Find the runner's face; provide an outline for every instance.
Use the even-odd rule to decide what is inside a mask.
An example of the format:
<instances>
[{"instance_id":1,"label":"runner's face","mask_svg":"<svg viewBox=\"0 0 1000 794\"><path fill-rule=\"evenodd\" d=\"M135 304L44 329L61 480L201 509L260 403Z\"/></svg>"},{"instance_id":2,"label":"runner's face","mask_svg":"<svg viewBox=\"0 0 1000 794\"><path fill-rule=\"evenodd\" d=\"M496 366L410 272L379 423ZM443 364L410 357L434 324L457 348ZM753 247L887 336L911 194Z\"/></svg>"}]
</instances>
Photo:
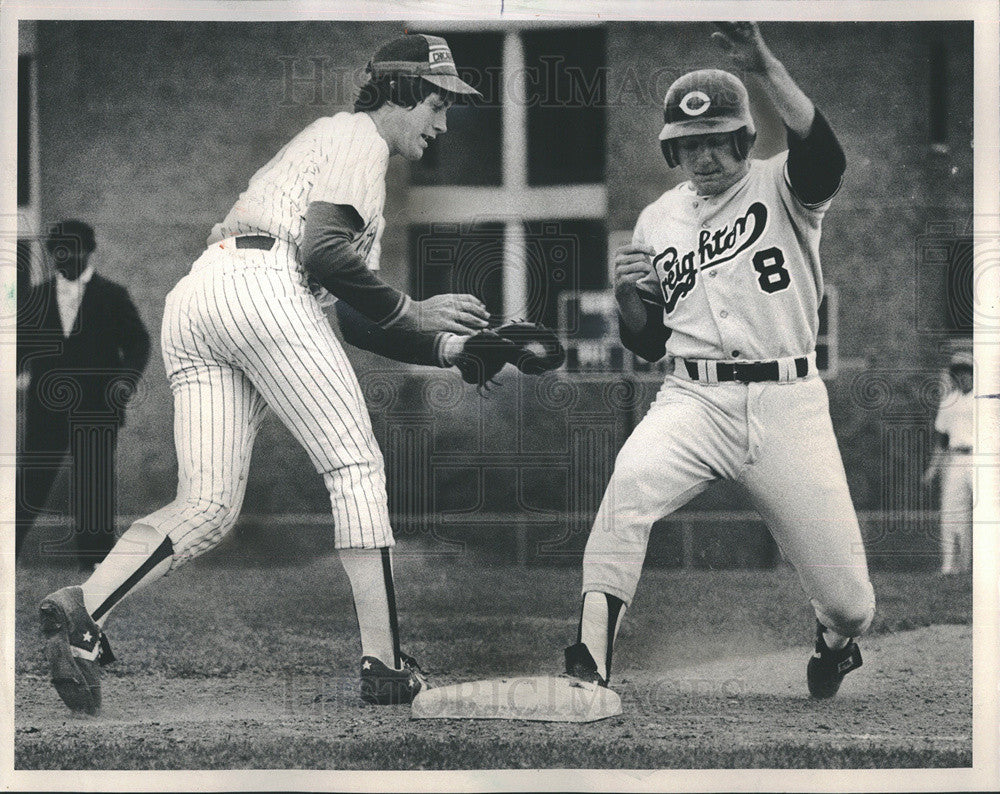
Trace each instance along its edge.
<instances>
[{"instance_id":1,"label":"runner's face","mask_svg":"<svg viewBox=\"0 0 1000 794\"><path fill-rule=\"evenodd\" d=\"M737 158L733 146L731 133L714 133L681 137L676 143L678 161L681 169L696 189L699 195L716 195L725 191L745 176L749 168L749 160Z\"/></svg>"}]
</instances>

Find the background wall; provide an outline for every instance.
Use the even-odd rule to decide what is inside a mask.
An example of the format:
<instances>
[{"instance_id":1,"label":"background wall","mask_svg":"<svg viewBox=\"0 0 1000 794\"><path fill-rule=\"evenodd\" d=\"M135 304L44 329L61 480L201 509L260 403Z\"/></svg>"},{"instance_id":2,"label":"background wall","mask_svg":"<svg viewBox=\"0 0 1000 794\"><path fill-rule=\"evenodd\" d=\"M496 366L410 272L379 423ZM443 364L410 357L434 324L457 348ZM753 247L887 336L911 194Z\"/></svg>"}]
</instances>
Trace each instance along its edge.
<instances>
[{"instance_id":1,"label":"background wall","mask_svg":"<svg viewBox=\"0 0 1000 794\"><path fill-rule=\"evenodd\" d=\"M165 296L201 251L210 227L222 218L254 171L312 119L349 108L359 72L378 43L402 31L401 24L93 23L44 22L37 26L43 221L82 217L98 230L97 269L128 286L155 339ZM792 24L763 25L768 43L838 131L849 159L848 175L826 219L822 252L827 279L839 288L841 373L829 382L833 416L856 504L863 509L919 510L931 506L931 495L918 487L948 341L964 335L946 327L946 271L920 257L926 236L948 240L968 230L972 208L972 26L961 24ZM515 506L553 512L592 509L607 476L610 458L655 390L554 381L521 384L511 374L488 403L458 388L455 376L436 372L430 381L352 350L390 467L394 507L412 515L428 509L490 510ZM709 41L710 25L627 23L606 27L606 176L609 230L630 229L639 211L674 183L656 141L662 97L673 78L692 68L724 65ZM157 345L119 444L120 512L143 513L172 499L177 469L171 443L172 405ZM257 444L245 508L246 512L323 512L328 500L305 455L277 422L268 421ZM488 497L477 484L462 483L462 461L427 467L428 449L457 455L471 444L485 453L527 443L541 457L556 452L570 462L558 473L524 470L523 494L509 474L491 468ZM410 166L396 157L390 164L382 272L399 287L408 284L405 202ZM931 543L935 528L901 520L878 529L875 544ZM783 146L781 128L750 88L759 125L758 154L771 155ZM710 492L693 507L740 506L739 496L726 489ZM932 125L933 86L946 98L946 133ZM417 412L431 441L416 442L401 431ZM425 458L415 473L402 454L415 442ZM597 428L587 441L573 432L583 427ZM512 442L511 426L523 428Z\"/></svg>"}]
</instances>

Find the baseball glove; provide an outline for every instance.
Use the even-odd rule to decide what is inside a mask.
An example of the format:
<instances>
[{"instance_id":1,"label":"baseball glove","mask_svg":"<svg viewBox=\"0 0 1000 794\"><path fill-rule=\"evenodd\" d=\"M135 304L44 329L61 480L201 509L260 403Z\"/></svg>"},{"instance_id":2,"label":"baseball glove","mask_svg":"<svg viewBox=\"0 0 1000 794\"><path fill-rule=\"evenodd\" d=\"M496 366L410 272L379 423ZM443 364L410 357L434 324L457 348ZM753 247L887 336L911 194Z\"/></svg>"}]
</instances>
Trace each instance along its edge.
<instances>
[{"instance_id":1,"label":"baseball glove","mask_svg":"<svg viewBox=\"0 0 1000 794\"><path fill-rule=\"evenodd\" d=\"M512 364L525 374L540 375L557 368L565 362L565 350L554 332L542 324L519 321L512 321L491 329L485 329L466 339L461 355L457 356L456 364L464 380L481 388L486 387L507 363Z\"/></svg>"}]
</instances>

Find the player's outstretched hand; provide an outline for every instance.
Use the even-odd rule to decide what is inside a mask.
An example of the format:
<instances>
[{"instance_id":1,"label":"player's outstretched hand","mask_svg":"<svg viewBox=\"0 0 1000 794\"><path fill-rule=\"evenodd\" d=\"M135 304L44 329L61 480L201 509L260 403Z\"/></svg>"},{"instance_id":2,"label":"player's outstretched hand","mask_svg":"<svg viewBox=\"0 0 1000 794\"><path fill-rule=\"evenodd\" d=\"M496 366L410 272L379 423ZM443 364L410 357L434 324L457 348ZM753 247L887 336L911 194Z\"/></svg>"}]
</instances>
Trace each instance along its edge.
<instances>
[{"instance_id":1,"label":"player's outstretched hand","mask_svg":"<svg viewBox=\"0 0 1000 794\"><path fill-rule=\"evenodd\" d=\"M736 68L749 72L765 72L767 59L772 57L756 22L715 22L719 29L712 34L712 40L718 44L729 57Z\"/></svg>"},{"instance_id":2,"label":"player's outstretched hand","mask_svg":"<svg viewBox=\"0 0 1000 794\"><path fill-rule=\"evenodd\" d=\"M655 254L655 249L649 246L638 245L630 243L615 249L613 260L614 268L614 286L616 293L620 292L622 287L635 284L652 270L652 258Z\"/></svg>"},{"instance_id":3,"label":"player's outstretched hand","mask_svg":"<svg viewBox=\"0 0 1000 794\"><path fill-rule=\"evenodd\" d=\"M460 334L467 334L471 331L478 331L488 326L489 315L484 304L475 296L467 294L440 294L422 301L412 301L408 309L397 321L396 326L401 330L419 331L429 333L445 331Z\"/></svg>"}]
</instances>

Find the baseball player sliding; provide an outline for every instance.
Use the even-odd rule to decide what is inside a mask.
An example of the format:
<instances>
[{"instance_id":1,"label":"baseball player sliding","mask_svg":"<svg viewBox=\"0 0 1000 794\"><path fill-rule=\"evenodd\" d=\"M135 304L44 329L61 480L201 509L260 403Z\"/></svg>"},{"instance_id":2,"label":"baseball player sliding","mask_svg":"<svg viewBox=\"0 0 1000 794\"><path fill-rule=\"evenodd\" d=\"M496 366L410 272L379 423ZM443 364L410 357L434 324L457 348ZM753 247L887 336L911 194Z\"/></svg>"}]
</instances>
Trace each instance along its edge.
<instances>
[{"instance_id":1,"label":"baseball player sliding","mask_svg":"<svg viewBox=\"0 0 1000 794\"><path fill-rule=\"evenodd\" d=\"M808 690L816 698L833 697L847 673L862 664L855 638L869 627L876 609L860 533L830 419L826 389L816 372L815 349L823 281L818 254L822 219L841 182L846 159L829 124L767 47L755 23L720 23L713 37L725 48L734 66L754 80L768 97L787 128L788 150L764 161L750 158L756 130L744 84L729 72L711 69L684 74L667 91L660 143L669 167L677 167L688 179L643 209L631 242L614 253L615 285L623 344L650 362L670 355L673 368L650 409L620 451L588 541L583 564L583 600L577 642L565 650L567 674L606 685L610 675L614 640L637 587L652 523L677 509L715 480L728 479L744 486L783 552L796 569L817 616L815 651L807 666Z\"/></svg>"},{"instance_id":2,"label":"baseball player sliding","mask_svg":"<svg viewBox=\"0 0 1000 794\"><path fill-rule=\"evenodd\" d=\"M377 277L388 158L394 154L418 161L431 140L446 131L446 112L455 100L479 93L460 79L446 41L436 36L410 35L389 42L375 52L354 110L315 120L258 170L225 219L212 230L207 249L167 297L162 328L162 352L174 399L179 480L176 500L132 525L83 587L66 587L44 598L40 608L52 683L72 710L96 713L100 707L99 666L114 660L102 629L111 611L123 598L217 545L236 521L242 503L255 436L268 408L277 414L307 452L330 493L336 546L353 590L362 643L361 698L375 704L408 703L421 687L417 664L400 650L390 548L395 544L388 516L384 466L355 374L318 301L331 294L347 341L401 361L440 366L458 365L465 379L483 384L507 363L548 369L561 363L561 349L546 359L525 357L522 345L489 328L486 307L472 295L446 294L416 302Z\"/></svg>"}]
</instances>

